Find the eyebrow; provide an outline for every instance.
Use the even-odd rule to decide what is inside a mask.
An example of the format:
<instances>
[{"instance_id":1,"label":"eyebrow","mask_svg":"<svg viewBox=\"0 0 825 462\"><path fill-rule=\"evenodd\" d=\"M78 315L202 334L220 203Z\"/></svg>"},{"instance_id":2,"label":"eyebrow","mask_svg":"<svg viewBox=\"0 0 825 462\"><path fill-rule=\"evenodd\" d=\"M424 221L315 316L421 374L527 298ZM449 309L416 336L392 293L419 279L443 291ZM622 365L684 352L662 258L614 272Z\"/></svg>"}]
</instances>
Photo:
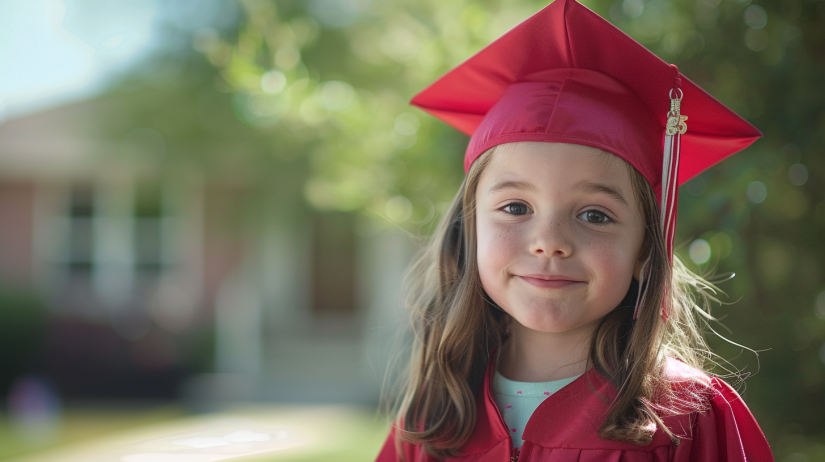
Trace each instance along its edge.
<instances>
[{"instance_id":1,"label":"eyebrow","mask_svg":"<svg viewBox=\"0 0 825 462\"><path fill-rule=\"evenodd\" d=\"M588 182L583 182L576 185L575 190L582 190L586 192L607 194L625 205L629 205L628 201L624 198L620 192L613 188L604 184ZM494 193L509 189L513 189L525 191L535 191L536 187L532 183L521 181L508 180L495 183L487 192Z\"/></svg>"},{"instance_id":2,"label":"eyebrow","mask_svg":"<svg viewBox=\"0 0 825 462\"><path fill-rule=\"evenodd\" d=\"M493 193L508 189L513 189L527 191L535 191L536 187L532 184L527 182L510 180L508 181L502 181L495 184L489 189L488 193Z\"/></svg>"},{"instance_id":3,"label":"eyebrow","mask_svg":"<svg viewBox=\"0 0 825 462\"><path fill-rule=\"evenodd\" d=\"M622 194L615 189L603 184L588 182L584 182L578 184L575 189L583 190L587 192L601 193L606 194L612 197L618 201L626 205L629 205L628 201L622 196Z\"/></svg>"}]
</instances>

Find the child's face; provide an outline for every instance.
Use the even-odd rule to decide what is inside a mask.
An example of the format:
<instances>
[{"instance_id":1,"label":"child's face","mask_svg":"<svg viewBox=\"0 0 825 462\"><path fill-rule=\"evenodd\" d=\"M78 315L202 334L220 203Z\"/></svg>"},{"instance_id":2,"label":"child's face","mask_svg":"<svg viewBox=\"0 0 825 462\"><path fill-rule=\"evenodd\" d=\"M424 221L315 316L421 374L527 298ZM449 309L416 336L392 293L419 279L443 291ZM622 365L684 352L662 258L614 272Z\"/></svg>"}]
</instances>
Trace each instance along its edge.
<instances>
[{"instance_id":1,"label":"child's face","mask_svg":"<svg viewBox=\"0 0 825 462\"><path fill-rule=\"evenodd\" d=\"M477 211L476 215L478 268L483 287L491 299L527 329L552 333L594 328L597 321L618 305L628 291L632 278L641 269L640 252L643 241L644 222L638 208L625 162L618 157L590 147L562 143L524 142L510 145L502 152L495 153L482 174L476 191Z\"/></svg>"}]
</instances>

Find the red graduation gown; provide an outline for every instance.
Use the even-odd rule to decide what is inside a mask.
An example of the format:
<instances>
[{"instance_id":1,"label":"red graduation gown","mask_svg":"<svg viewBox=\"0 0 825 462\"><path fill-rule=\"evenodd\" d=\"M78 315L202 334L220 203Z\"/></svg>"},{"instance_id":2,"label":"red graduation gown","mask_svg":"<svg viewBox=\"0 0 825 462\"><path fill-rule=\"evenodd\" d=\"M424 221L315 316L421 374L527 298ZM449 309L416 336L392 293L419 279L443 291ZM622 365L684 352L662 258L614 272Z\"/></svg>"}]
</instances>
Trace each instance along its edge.
<instances>
[{"instance_id":1,"label":"red graduation gown","mask_svg":"<svg viewBox=\"0 0 825 462\"><path fill-rule=\"evenodd\" d=\"M682 441L676 447L661 429L657 430L651 443L646 446L600 439L597 433L609 405L599 397L612 396L616 388L592 369L542 402L527 423L518 462L662 462L666 461L685 462L691 461L714 462L761 462L774 461L769 446L759 426L736 391L720 379L710 377L676 360L668 359L667 374L677 393L680 387L700 385L706 393L709 402L705 411L665 419L665 423ZM476 426L470 440L461 448L459 457L446 460L468 462L507 462L515 460L510 435L493 399L491 388L493 367L488 365L482 392L478 401ZM402 443L407 462L433 462L437 460L426 454L419 445ZM396 453L393 430L378 456L377 462L395 462L401 460Z\"/></svg>"}]
</instances>

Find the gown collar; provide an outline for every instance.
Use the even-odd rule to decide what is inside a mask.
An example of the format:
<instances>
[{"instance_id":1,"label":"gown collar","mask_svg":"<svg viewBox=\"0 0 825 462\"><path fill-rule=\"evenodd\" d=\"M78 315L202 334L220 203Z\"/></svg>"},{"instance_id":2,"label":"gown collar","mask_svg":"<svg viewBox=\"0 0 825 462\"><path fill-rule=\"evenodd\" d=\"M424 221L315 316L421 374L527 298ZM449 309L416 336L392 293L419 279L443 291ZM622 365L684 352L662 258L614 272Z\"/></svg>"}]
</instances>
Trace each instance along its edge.
<instances>
[{"instance_id":1,"label":"gown collar","mask_svg":"<svg viewBox=\"0 0 825 462\"><path fill-rule=\"evenodd\" d=\"M672 444L669 437L660 430L655 433L653 440L648 446L642 447L626 442L604 440L598 437L598 431L608 410L610 402L615 395L615 387L591 367L586 372L569 384L550 396L541 403L527 422L523 435L524 441L548 448L577 448L645 451L664 445ZM477 402L477 416L476 427L470 439L461 450L462 456L486 452L510 439L510 435L494 400L492 386L495 369L495 351L488 361L481 394Z\"/></svg>"}]
</instances>

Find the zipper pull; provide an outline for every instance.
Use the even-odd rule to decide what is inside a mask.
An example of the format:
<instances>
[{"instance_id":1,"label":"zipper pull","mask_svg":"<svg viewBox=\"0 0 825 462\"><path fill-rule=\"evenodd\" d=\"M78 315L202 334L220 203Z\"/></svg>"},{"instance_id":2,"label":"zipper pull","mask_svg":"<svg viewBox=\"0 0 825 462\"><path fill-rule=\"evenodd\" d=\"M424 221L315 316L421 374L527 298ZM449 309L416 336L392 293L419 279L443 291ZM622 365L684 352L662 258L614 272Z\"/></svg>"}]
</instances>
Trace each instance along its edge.
<instances>
[{"instance_id":1,"label":"zipper pull","mask_svg":"<svg viewBox=\"0 0 825 462\"><path fill-rule=\"evenodd\" d=\"M518 447L514 447L512 448L511 457L511 462L517 462L519 457L520 451Z\"/></svg>"}]
</instances>

